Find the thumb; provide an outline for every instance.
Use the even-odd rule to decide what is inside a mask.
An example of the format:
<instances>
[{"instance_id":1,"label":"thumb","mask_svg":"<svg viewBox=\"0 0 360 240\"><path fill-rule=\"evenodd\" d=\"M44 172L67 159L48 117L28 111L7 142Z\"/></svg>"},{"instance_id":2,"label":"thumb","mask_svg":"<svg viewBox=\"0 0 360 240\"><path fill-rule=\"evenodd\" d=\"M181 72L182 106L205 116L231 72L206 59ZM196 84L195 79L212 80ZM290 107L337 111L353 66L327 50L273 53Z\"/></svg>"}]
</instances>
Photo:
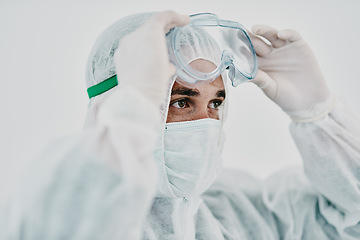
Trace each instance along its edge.
<instances>
[{"instance_id":1,"label":"thumb","mask_svg":"<svg viewBox=\"0 0 360 240\"><path fill-rule=\"evenodd\" d=\"M251 82L252 82L256 85L261 89L262 89L265 94L271 99L274 100L277 94L277 85L274 79L271 78L268 74L261 70L259 70L255 78L250 81Z\"/></svg>"}]
</instances>

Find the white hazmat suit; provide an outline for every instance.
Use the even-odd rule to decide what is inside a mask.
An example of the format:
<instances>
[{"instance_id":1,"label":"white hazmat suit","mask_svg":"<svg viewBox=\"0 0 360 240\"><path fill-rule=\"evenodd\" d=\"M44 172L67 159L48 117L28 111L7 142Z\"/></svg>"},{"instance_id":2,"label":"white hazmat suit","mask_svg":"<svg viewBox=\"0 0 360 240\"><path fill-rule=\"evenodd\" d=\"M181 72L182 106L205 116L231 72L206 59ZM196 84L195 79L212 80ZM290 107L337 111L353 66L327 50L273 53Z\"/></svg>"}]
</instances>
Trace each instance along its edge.
<instances>
[{"instance_id":1,"label":"white hazmat suit","mask_svg":"<svg viewBox=\"0 0 360 240\"><path fill-rule=\"evenodd\" d=\"M201 149L204 161L168 162L166 150L168 145L178 146L179 155L191 149L191 142L217 136L218 147L212 143L213 149L220 148L223 141L221 131L224 115L219 120L203 119L190 122L165 124L169 96L174 79L170 79L166 99L158 99L145 87L134 81L123 83L119 79L119 86L91 100L85 129L78 134L53 142L26 173L10 203L2 213L0 239L77 239L217 239L360 239L360 123L344 107L331 96L321 97L323 101L302 112L288 106L282 107L296 121L291 124L291 133L304 161L304 169L287 169L261 181L239 170L223 170L220 175L221 159L210 149ZM139 14L122 19L106 30L98 39L89 58L87 74L88 88L116 74L122 75L112 58L121 38L133 31L149 18L150 14ZM187 125L208 128L212 131L193 131L194 137L187 145L177 141L186 137L185 129ZM254 80L264 90L269 84L263 78ZM267 54L260 49L259 53ZM190 152L190 156L198 154Z\"/></svg>"}]
</instances>

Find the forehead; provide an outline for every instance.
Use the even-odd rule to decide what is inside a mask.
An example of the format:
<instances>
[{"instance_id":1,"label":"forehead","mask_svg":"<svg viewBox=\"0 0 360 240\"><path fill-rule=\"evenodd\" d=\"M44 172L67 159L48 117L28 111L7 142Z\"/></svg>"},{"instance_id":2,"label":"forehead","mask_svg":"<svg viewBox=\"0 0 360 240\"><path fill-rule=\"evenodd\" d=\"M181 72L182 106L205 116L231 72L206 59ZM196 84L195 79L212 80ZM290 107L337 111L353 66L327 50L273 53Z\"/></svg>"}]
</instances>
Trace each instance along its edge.
<instances>
[{"instance_id":1,"label":"forehead","mask_svg":"<svg viewBox=\"0 0 360 240\"><path fill-rule=\"evenodd\" d=\"M204 82L200 81L194 84L186 84L186 87L194 89L198 89L198 90L211 88L220 90L224 89L224 84L221 75L213 81L211 82L206 81ZM198 71L203 72L209 72L214 71L217 67L215 64L208 60L204 59L196 59L189 63L190 66ZM172 89L176 89L183 86L182 84L176 81L175 82Z\"/></svg>"},{"instance_id":2,"label":"forehead","mask_svg":"<svg viewBox=\"0 0 360 240\"><path fill-rule=\"evenodd\" d=\"M189 63L190 66L198 71L203 72L209 73L210 72L214 71L217 67L214 63L210 61L205 59L199 58L194 60Z\"/></svg>"}]
</instances>

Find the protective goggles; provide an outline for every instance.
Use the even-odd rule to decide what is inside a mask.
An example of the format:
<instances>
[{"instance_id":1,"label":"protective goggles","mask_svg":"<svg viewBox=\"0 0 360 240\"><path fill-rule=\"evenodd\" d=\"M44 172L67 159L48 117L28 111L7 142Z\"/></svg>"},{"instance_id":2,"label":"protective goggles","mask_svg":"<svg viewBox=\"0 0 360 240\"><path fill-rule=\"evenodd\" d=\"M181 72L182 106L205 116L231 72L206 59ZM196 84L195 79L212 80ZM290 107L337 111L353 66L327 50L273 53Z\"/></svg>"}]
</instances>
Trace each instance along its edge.
<instances>
[{"instance_id":1,"label":"protective goggles","mask_svg":"<svg viewBox=\"0 0 360 240\"><path fill-rule=\"evenodd\" d=\"M227 69L229 79L231 80L234 87L255 77L258 69L256 54L249 36L243 26L237 22L219 19L217 15L209 13L190 15L190 23L185 26L172 29L167 35L169 56L171 62L175 65L177 70L176 74L179 78L178 81L192 84L201 81L212 81ZM198 59L210 61L214 66L213 68L201 69L192 66L192 62Z\"/></svg>"}]
</instances>

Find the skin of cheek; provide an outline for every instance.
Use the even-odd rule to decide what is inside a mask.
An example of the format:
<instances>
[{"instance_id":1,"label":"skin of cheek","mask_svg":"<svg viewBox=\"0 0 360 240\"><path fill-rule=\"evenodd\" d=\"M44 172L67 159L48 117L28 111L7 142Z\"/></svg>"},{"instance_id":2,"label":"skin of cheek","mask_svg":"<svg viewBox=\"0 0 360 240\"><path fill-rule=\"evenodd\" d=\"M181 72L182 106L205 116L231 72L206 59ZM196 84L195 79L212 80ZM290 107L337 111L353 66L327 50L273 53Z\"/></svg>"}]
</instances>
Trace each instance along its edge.
<instances>
[{"instance_id":1,"label":"skin of cheek","mask_svg":"<svg viewBox=\"0 0 360 240\"><path fill-rule=\"evenodd\" d=\"M167 118L167 122L172 122L189 121L192 117L193 114L194 116L194 111L183 111L183 114L174 114L172 110L171 112L171 108L175 108L170 106L169 105L169 110Z\"/></svg>"}]
</instances>

